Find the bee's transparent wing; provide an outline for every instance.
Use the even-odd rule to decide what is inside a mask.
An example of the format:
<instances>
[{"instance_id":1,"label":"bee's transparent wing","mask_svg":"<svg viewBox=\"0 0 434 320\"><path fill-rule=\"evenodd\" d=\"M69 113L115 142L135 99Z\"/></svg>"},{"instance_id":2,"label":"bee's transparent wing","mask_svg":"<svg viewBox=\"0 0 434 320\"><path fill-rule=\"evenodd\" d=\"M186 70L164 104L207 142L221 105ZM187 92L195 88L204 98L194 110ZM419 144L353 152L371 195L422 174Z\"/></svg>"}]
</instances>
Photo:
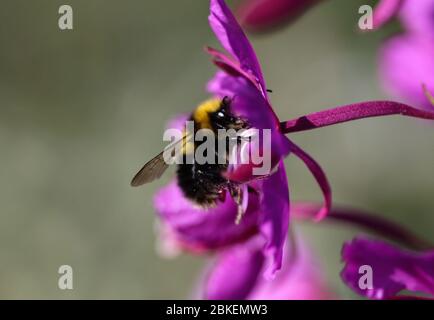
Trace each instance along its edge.
<instances>
[{"instance_id":1,"label":"bee's transparent wing","mask_svg":"<svg viewBox=\"0 0 434 320\"><path fill-rule=\"evenodd\" d=\"M134 177L131 182L131 186L136 187L153 181L161 177L164 172L165 172L169 165L165 162L164 157L164 151L163 151L144 165L137 173Z\"/></svg>"},{"instance_id":2,"label":"bee's transparent wing","mask_svg":"<svg viewBox=\"0 0 434 320\"><path fill-rule=\"evenodd\" d=\"M170 149L172 153L172 157L174 157L176 152L175 148L179 143L183 142L183 146L185 146L188 140L192 136L189 134L177 141L176 141L169 145L159 154L145 164L137 173L132 180L130 184L134 187L140 186L144 184L149 183L155 180L160 178L164 172L165 172L169 165L165 160L164 155L167 149Z\"/></svg>"}]
</instances>

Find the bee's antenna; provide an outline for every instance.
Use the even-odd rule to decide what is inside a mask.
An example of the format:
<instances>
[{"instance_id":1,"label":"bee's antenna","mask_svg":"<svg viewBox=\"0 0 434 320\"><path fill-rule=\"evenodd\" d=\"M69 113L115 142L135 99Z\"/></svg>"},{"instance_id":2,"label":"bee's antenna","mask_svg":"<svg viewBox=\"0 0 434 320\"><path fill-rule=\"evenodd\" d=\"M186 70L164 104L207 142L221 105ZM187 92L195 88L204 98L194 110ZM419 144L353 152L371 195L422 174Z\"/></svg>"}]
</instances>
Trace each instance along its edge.
<instances>
[{"instance_id":1,"label":"bee's antenna","mask_svg":"<svg viewBox=\"0 0 434 320\"><path fill-rule=\"evenodd\" d=\"M236 101L237 95L235 94L231 99L230 103L231 101L232 103L235 99Z\"/></svg>"},{"instance_id":2,"label":"bee's antenna","mask_svg":"<svg viewBox=\"0 0 434 320\"><path fill-rule=\"evenodd\" d=\"M231 97L227 96L224 96L222 100L222 106L226 108L229 108L231 104L237 97L237 95L235 95Z\"/></svg>"}]
</instances>

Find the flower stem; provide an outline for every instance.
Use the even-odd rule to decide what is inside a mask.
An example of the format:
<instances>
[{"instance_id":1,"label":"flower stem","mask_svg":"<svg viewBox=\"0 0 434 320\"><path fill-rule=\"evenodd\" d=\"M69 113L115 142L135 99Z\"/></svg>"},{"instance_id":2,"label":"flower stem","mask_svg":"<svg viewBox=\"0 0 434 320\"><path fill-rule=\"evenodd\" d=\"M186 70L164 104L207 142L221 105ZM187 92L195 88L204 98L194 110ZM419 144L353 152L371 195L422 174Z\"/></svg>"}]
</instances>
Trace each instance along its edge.
<instances>
[{"instance_id":1,"label":"flower stem","mask_svg":"<svg viewBox=\"0 0 434 320\"><path fill-rule=\"evenodd\" d=\"M298 118L283 122L280 125L281 132L285 134L309 130L365 118L386 116L395 115L399 115L424 119L434 120L434 111L426 111L414 108L405 104L389 101L371 101L369 102L365 102L343 106L306 115Z\"/></svg>"}]
</instances>

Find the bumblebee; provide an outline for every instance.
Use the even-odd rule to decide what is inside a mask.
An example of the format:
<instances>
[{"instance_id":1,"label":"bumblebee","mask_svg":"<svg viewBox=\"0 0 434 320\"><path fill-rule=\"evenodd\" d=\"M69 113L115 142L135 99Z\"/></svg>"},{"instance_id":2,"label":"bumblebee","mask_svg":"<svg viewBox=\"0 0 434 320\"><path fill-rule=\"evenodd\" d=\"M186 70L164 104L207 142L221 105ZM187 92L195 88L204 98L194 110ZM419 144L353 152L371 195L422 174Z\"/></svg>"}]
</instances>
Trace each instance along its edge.
<instances>
[{"instance_id":1,"label":"bumblebee","mask_svg":"<svg viewBox=\"0 0 434 320\"><path fill-rule=\"evenodd\" d=\"M245 119L236 116L231 112L232 99L228 97L221 99L216 99L207 101L197 107L190 116L190 120L194 122L194 134L200 129L209 129L215 136L215 149L211 152L214 152L215 161L212 163L199 164L196 160L189 164L184 161L178 165L176 173L178 185L183 192L186 198L203 208L209 208L215 206L218 200L224 200L227 190L238 205L239 209L239 216L241 213L242 191L238 184L229 180L225 177L224 173L228 168L228 160L231 150L228 148L224 151L225 157L224 161L218 161L218 148L219 138L217 134L219 129L233 130L248 129L249 125ZM169 165L164 160L163 151L144 165L131 181L131 186L139 186L153 181L161 176ZM191 134L185 131L183 138L175 143L183 143L182 148L182 156L186 159L188 153L194 152L204 141L196 141L188 142L187 140Z\"/></svg>"}]
</instances>

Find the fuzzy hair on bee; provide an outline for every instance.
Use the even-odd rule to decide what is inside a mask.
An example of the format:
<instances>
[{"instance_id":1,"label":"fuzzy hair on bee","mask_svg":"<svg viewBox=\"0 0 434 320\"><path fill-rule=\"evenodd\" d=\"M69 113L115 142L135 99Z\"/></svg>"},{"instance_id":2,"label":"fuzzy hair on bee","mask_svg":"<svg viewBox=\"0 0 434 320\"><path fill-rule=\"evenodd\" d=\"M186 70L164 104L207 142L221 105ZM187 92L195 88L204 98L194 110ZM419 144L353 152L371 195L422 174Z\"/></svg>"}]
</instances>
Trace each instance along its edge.
<instances>
[{"instance_id":1,"label":"fuzzy hair on bee","mask_svg":"<svg viewBox=\"0 0 434 320\"><path fill-rule=\"evenodd\" d=\"M234 115L231 110L232 99L226 97L221 100L217 99L209 100L198 106L191 115L190 120L194 121L195 126L195 131L202 129L210 129L216 137L214 150L209 150L209 152L214 152L215 161L211 163L200 164L196 162L187 165L186 161L178 165L177 172L177 176L178 184L186 197L202 207L207 208L212 207L216 204L217 200L223 200L226 191L233 192L236 187L233 182L224 177L223 173L227 170L228 166L229 149L224 150L225 158L224 162L219 161L218 144L219 146L218 130L223 129L227 130L232 129L237 130L249 128L247 121ZM204 142L200 141L194 141L194 150Z\"/></svg>"},{"instance_id":2,"label":"fuzzy hair on bee","mask_svg":"<svg viewBox=\"0 0 434 320\"><path fill-rule=\"evenodd\" d=\"M178 164L176 173L178 185L184 194L184 196L195 204L203 208L209 208L215 206L218 200L224 200L227 191L237 203L242 199L241 190L239 186L225 177L224 173L228 168L230 150L226 142L226 150L217 150L221 139L230 139L227 137L221 138L218 134L218 130L232 130L248 129L249 125L246 120L234 114L231 109L233 100L227 96L222 99L213 99L206 101L198 106L192 113L189 120L194 122L194 132L184 132L184 137L179 142L183 142L182 149L182 162ZM186 159L189 153L193 152L205 141L188 141L187 136L195 135L200 129L208 129L214 136L215 145L213 150L205 150L213 154L204 154L205 157L215 157L213 163L199 163L195 160L191 163L187 163ZM143 167L136 175L131 182L131 186L139 186L159 178L168 166L164 161L163 152L162 152L147 163ZM222 152L224 155L224 162L220 159ZM239 208L242 204L238 203Z\"/></svg>"}]
</instances>

